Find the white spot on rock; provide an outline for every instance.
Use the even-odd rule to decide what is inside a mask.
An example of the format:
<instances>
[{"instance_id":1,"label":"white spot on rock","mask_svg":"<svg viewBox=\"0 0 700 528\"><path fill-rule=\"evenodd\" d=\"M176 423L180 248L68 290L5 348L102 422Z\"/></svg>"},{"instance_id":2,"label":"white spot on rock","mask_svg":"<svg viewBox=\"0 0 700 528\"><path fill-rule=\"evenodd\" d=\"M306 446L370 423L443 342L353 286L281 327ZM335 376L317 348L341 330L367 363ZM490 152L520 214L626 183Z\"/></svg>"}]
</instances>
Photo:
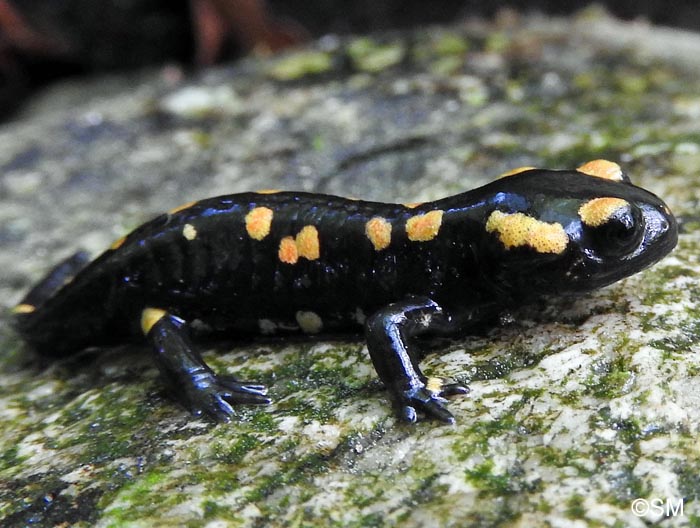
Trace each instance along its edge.
<instances>
[{"instance_id":1,"label":"white spot on rock","mask_svg":"<svg viewBox=\"0 0 700 528\"><path fill-rule=\"evenodd\" d=\"M274 334L279 326L276 323L269 319L260 319L258 322L259 330L263 335L267 335Z\"/></svg>"},{"instance_id":2,"label":"white spot on rock","mask_svg":"<svg viewBox=\"0 0 700 528\"><path fill-rule=\"evenodd\" d=\"M323 322L319 315L311 311L297 311L295 315L296 320L303 332L310 334L319 333L323 327Z\"/></svg>"},{"instance_id":3,"label":"white spot on rock","mask_svg":"<svg viewBox=\"0 0 700 528\"><path fill-rule=\"evenodd\" d=\"M167 112L184 117L198 117L212 113L222 113L233 114L241 110L242 106L239 98L231 88L226 86L208 87L188 86L170 94L161 101L161 107Z\"/></svg>"}]
</instances>

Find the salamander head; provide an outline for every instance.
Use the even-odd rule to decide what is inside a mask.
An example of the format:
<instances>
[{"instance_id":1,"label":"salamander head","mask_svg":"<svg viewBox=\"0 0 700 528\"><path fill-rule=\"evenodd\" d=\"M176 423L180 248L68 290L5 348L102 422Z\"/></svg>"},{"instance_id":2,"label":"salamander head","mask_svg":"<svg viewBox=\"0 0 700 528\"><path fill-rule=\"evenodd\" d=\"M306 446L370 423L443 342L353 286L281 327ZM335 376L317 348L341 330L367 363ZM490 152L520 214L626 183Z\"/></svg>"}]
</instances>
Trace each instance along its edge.
<instances>
[{"instance_id":1,"label":"salamander head","mask_svg":"<svg viewBox=\"0 0 700 528\"><path fill-rule=\"evenodd\" d=\"M500 281L516 295L543 294L588 291L607 285L644 269L668 254L677 244L677 223L669 208L655 195L631 184L615 163L596 161L585 165L575 171L526 170L490 185L493 198L489 202L484 226L490 236L487 243L492 262L499 262L496 280ZM586 173L583 169L592 164L602 174Z\"/></svg>"}]
</instances>

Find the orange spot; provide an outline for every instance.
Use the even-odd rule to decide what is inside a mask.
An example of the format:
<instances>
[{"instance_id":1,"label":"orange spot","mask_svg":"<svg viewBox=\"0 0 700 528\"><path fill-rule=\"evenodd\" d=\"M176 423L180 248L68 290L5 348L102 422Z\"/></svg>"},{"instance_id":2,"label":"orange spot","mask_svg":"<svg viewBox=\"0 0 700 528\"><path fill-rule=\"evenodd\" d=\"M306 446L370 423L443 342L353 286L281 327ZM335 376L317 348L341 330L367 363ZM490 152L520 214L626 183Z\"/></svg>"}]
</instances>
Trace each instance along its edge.
<instances>
[{"instance_id":1,"label":"orange spot","mask_svg":"<svg viewBox=\"0 0 700 528\"><path fill-rule=\"evenodd\" d=\"M265 238L270 232L271 224L273 216L273 211L266 207L255 207L246 215L245 220L246 230L249 236L254 239L259 241Z\"/></svg>"},{"instance_id":2,"label":"orange spot","mask_svg":"<svg viewBox=\"0 0 700 528\"><path fill-rule=\"evenodd\" d=\"M579 208L578 213L583 223L591 227L598 227L608 222L614 215L617 211L623 208L629 207L629 203L625 199L610 197L601 197L589 201L585 203Z\"/></svg>"},{"instance_id":3,"label":"orange spot","mask_svg":"<svg viewBox=\"0 0 700 528\"><path fill-rule=\"evenodd\" d=\"M183 204L168 211L168 214L174 214L187 209L191 207L197 203L196 201L190 201L190 202Z\"/></svg>"},{"instance_id":4,"label":"orange spot","mask_svg":"<svg viewBox=\"0 0 700 528\"><path fill-rule=\"evenodd\" d=\"M299 256L296 243L293 237L289 236L283 238L280 242L278 253L278 257L280 261L289 264L295 264L298 260Z\"/></svg>"},{"instance_id":5,"label":"orange spot","mask_svg":"<svg viewBox=\"0 0 700 528\"><path fill-rule=\"evenodd\" d=\"M441 378L433 377L428 377L426 381L426 389L430 392L434 394L439 394L443 391L444 383Z\"/></svg>"},{"instance_id":6,"label":"orange spot","mask_svg":"<svg viewBox=\"0 0 700 528\"><path fill-rule=\"evenodd\" d=\"M412 209L419 206L423 204L423 202L413 202L411 203L402 204L407 208Z\"/></svg>"},{"instance_id":7,"label":"orange spot","mask_svg":"<svg viewBox=\"0 0 700 528\"><path fill-rule=\"evenodd\" d=\"M408 219L406 223L406 230L409 240L414 241L428 241L434 239L437 235L441 226L443 214L442 210L435 210L424 214L414 216Z\"/></svg>"},{"instance_id":8,"label":"orange spot","mask_svg":"<svg viewBox=\"0 0 700 528\"><path fill-rule=\"evenodd\" d=\"M381 217L374 217L365 224L365 233L373 245L376 251L381 251L390 245L391 239L391 230L392 232L391 224L385 219Z\"/></svg>"},{"instance_id":9,"label":"orange spot","mask_svg":"<svg viewBox=\"0 0 700 528\"><path fill-rule=\"evenodd\" d=\"M589 175L606 179L620 182L624 180L622 169L618 164L607 160L600 159L596 160L593 160L586 163L577 168L578 171Z\"/></svg>"},{"instance_id":10,"label":"orange spot","mask_svg":"<svg viewBox=\"0 0 700 528\"><path fill-rule=\"evenodd\" d=\"M276 189L265 189L261 190L259 190L258 189L257 194L267 195L268 194L275 194L281 192L280 190Z\"/></svg>"},{"instance_id":11,"label":"orange spot","mask_svg":"<svg viewBox=\"0 0 700 528\"><path fill-rule=\"evenodd\" d=\"M22 303L17 305L11 310L13 314L26 314L34 312L36 309L36 307L32 305L24 303Z\"/></svg>"},{"instance_id":12,"label":"orange spot","mask_svg":"<svg viewBox=\"0 0 700 528\"><path fill-rule=\"evenodd\" d=\"M547 223L521 213L508 214L497 210L492 212L488 219L485 227L487 232L495 232L504 246L508 249L521 246L528 246L540 253L550 253L559 254L565 250L569 240L567 235L562 225L558 223Z\"/></svg>"},{"instance_id":13,"label":"orange spot","mask_svg":"<svg viewBox=\"0 0 700 528\"><path fill-rule=\"evenodd\" d=\"M124 236L114 241L110 247L111 250L115 250L122 246L126 240L126 236Z\"/></svg>"},{"instance_id":14,"label":"orange spot","mask_svg":"<svg viewBox=\"0 0 700 528\"><path fill-rule=\"evenodd\" d=\"M311 260L319 259L320 254L320 246L318 232L315 226L307 225L297 234L295 242L299 256Z\"/></svg>"},{"instance_id":15,"label":"orange spot","mask_svg":"<svg viewBox=\"0 0 700 528\"><path fill-rule=\"evenodd\" d=\"M151 308L147 308L142 311L141 322L141 328L144 335L147 335L153 326L162 318L166 315L165 311L161 309Z\"/></svg>"},{"instance_id":16,"label":"orange spot","mask_svg":"<svg viewBox=\"0 0 700 528\"><path fill-rule=\"evenodd\" d=\"M503 178L515 175L525 171L532 170L536 169L536 167L528 166L522 166L524 167L519 167L505 172L499 175L498 178Z\"/></svg>"}]
</instances>

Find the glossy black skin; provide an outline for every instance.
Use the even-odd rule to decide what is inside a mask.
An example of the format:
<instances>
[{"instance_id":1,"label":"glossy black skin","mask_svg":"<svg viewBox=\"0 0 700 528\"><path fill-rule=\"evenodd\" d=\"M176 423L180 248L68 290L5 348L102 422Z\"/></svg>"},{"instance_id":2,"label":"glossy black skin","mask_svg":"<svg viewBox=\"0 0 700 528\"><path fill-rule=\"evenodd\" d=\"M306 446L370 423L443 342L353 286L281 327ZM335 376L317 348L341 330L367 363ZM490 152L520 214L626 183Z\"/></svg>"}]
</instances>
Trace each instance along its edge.
<instances>
[{"instance_id":1,"label":"glossy black skin","mask_svg":"<svg viewBox=\"0 0 700 528\"><path fill-rule=\"evenodd\" d=\"M422 333L445 334L465 331L504 309L546 296L587 292L637 272L664 257L676 245L677 229L674 217L658 197L627 182L612 181L572 171L528 170L465 193L414 207L352 200L331 196L289 192L273 194L246 193L207 199L177 213L161 215L132 232L120 248L109 250L82 269L86 260L80 255L57 267L47 282L61 283L66 276L76 275L68 285L39 284L23 302L37 306L36 312L16 315L16 326L27 342L44 354L62 355L93 345L106 345L143 337L139 325L142 310L150 306L168 312L147 334L163 376L181 395L180 400L193 411L227 421L232 412L231 403L267 403L264 386L215 375L203 362L187 338L186 325L196 319L219 331L257 330L260 318L292 326L298 311L312 311L322 319L324 331L365 330L372 361L404 418L414 422L418 411L448 422L454 420L444 406L444 396L466 392L466 388L455 383L432 389L418 367L420 356L412 338ZM521 212L545 222L562 224L570 240L562 253L541 253L529 246L508 248L484 226L492 211ZM288 264L277 259L280 238L297 234L305 225L314 225L319 232L320 258ZM628 216L595 228L587 227L577 214L582 204L596 197L620 197L632 204ZM407 218L434 210L445 211L437 237L423 242L409 241L405 226ZM270 234L260 241L252 239L245 231L244 217L254 206L271 208L274 213ZM391 245L379 252L365 235L365 223L375 215L387 219L392 225ZM185 224L193 225L198 235L191 241L182 235Z\"/></svg>"}]
</instances>

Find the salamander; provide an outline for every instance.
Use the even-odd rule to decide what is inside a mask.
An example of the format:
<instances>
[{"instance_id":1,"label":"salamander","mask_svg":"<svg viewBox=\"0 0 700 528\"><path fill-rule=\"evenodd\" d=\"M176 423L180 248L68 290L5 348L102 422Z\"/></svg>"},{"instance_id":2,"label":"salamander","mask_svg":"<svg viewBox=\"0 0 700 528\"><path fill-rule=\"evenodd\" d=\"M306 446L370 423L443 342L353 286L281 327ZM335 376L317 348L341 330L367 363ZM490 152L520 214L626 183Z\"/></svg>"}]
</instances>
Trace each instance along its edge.
<instances>
[{"instance_id":1,"label":"salamander","mask_svg":"<svg viewBox=\"0 0 700 528\"><path fill-rule=\"evenodd\" d=\"M482 187L431 202L408 204L380 203L312 193L267 191L227 195L193 202L156 217L119 240L92 262L80 251L60 264L13 309L15 327L26 342L40 353L58 357L92 346L106 346L135 339L149 341L163 380L186 408L196 415L207 415L218 421L230 421L235 405L270 403L265 385L215 373L202 359L188 331L195 320L213 331L233 335L246 330L266 334L296 329L307 334L363 330L371 360L402 418L414 423L420 416L453 423L446 397L467 393L466 385L424 376L420 367L420 336L466 333L506 309L548 297L589 292L640 271L670 253L677 241L677 223L667 206L657 196L633 184L617 163L596 159L573 170L518 169Z\"/></svg>"}]
</instances>

